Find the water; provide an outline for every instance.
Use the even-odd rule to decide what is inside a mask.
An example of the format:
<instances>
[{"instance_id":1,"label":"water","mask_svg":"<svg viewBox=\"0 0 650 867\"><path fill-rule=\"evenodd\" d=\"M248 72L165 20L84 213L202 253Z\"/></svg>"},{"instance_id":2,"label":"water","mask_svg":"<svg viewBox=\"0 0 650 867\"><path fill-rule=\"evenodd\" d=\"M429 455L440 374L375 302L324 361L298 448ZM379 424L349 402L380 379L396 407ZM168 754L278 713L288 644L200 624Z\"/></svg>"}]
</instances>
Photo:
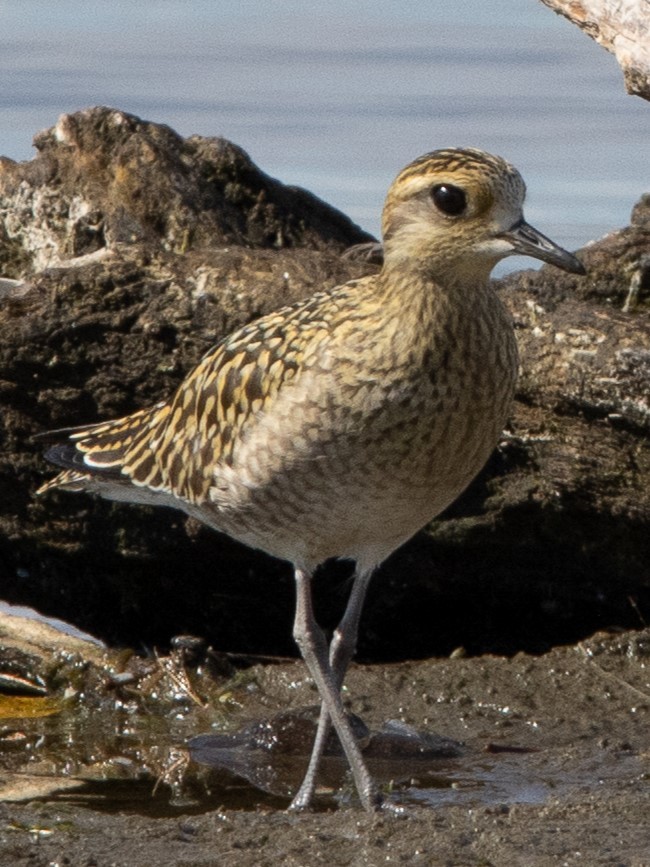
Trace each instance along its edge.
<instances>
[{"instance_id":1,"label":"water","mask_svg":"<svg viewBox=\"0 0 650 867\"><path fill-rule=\"evenodd\" d=\"M294 0L193 0L152 0L146 4L24 0L0 1L0 153L16 159L30 159L32 135L54 123L59 114L98 104L111 105L171 126L183 134L224 135L245 148L262 169L286 182L308 187L377 235L381 205L389 182L403 165L422 152L445 145L474 145L504 155L521 169L529 186L528 219L564 246L574 248L628 222L631 206L650 185L648 151L649 105L625 93L617 61L579 31L535 0L505 0L499 4L478 0L453 5L416 0L406 5L393 0L332 0L317 7Z\"/></svg>"}]
</instances>

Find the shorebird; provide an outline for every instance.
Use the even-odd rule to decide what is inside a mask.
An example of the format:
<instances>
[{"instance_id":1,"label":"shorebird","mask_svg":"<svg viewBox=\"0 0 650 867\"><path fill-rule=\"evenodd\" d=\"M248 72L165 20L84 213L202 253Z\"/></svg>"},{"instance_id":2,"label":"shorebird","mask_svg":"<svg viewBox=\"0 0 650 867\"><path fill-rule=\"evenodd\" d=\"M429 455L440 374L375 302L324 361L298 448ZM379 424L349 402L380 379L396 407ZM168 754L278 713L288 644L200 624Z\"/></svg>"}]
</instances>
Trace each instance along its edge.
<instances>
[{"instance_id":1,"label":"shorebird","mask_svg":"<svg viewBox=\"0 0 650 867\"><path fill-rule=\"evenodd\" d=\"M227 336L208 353L168 400L120 419L50 433L46 458L65 470L42 487L91 492L112 500L172 506L247 544L293 564L296 586L294 638L321 697L321 716L305 778L290 807L301 810L312 803L318 765L332 724L348 760L361 804L370 811L386 804L367 769L339 696L345 673L354 652L363 599L373 570L461 493L488 459L507 421L518 368L518 356L512 323L488 278L495 263L512 254L526 254L577 274L585 274L581 262L523 221L525 186L519 172L505 160L475 149L449 148L425 154L404 168L389 189L382 216L384 263L379 273L352 281L265 316ZM310 579L317 566L329 558L352 559L357 565L347 607L329 645L313 614Z\"/></svg>"}]
</instances>

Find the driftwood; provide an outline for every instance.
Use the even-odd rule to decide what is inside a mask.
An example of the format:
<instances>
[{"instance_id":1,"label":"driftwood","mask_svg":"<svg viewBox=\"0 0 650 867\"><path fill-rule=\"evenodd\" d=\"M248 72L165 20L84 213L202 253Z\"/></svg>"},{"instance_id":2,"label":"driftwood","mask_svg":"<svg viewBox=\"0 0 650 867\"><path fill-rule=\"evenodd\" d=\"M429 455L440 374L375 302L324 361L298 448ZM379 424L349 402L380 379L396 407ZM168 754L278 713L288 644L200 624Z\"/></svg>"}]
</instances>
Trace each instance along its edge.
<instances>
[{"instance_id":1,"label":"driftwood","mask_svg":"<svg viewBox=\"0 0 650 867\"><path fill-rule=\"evenodd\" d=\"M615 56L624 73L625 85L628 92L650 100L650 5L644 0L625 0L621 2L614 0L541 0L545 5L567 18Z\"/></svg>"},{"instance_id":2,"label":"driftwood","mask_svg":"<svg viewBox=\"0 0 650 867\"><path fill-rule=\"evenodd\" d=\"M272 308L377 266L340 255L346 246L372 240L346 218L306 192L284 186L262 174L240 149L222 140L182 139L170 130L112 110L96 109L67 117L35 140L39 153L32 162L0 164L0 258L6 282L0 284L0 596L71 621L111 641L165 644L174 633L192 632L227 650L290 653L293 588L288 565L270 560L169 511L115 505L80 495L52 494L36 500L34 491L51 473L30 437L36 431L123 414L166 396L220 335ZM550 268L517 274L502 282L503 296L513 313L522 355L522 372L511 424L482 475L450 510L389 560L374 581L362 629L361 656L379 658L433 654L463 644L470 650L538 650L612 624L639 625L650 617L650 321L650 199L640 201L630 226L580 251L590 275L579 279ZM348 564L331 564L316 583L321 619L333 623L345 598Z\"/></svg>"}]
</instances>

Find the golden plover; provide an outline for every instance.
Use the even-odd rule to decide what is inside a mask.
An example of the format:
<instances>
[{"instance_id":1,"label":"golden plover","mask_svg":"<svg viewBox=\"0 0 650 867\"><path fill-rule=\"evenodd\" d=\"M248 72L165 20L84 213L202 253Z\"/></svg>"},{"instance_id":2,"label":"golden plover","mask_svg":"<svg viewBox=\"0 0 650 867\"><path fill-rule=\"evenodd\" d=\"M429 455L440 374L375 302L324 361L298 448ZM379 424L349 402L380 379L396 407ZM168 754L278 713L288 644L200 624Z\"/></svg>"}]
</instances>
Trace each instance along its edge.
<instances>
[{"instance_id":1,"label":"golden plover","mask_svg":"<svg viewBox=\"0 0 650 867\"><path fill-rule=\"evenodd\" d=\"M383 213L384 264L379 274L352 281L265 316L224 339L208 353L169 400L117 420L46 434L53 443L45 456L65 470L42 487L94 492L109 499L177 507L208 525L293 564L297 591L294 637L321 697L321 715L309 767L291 807L304 808L312 802L317 768L332 723L348 760L363 807L374 810L383 800L370 777L341 702L340 689L354 651L363 599L373 570L413 534L453 501L482 467L497 442L508 415L519 364L512 323L488 279L496 262L512 254L529 255L581 275L582 263L527 224L521 212L526 188L520 175L507 161L475 149L443 149L424 155L402 170L389 190ZM354 559L357 567L346 611L329 645L314 618L310 583L316 566L331 557Z\"/></svg>"}]
</instances>

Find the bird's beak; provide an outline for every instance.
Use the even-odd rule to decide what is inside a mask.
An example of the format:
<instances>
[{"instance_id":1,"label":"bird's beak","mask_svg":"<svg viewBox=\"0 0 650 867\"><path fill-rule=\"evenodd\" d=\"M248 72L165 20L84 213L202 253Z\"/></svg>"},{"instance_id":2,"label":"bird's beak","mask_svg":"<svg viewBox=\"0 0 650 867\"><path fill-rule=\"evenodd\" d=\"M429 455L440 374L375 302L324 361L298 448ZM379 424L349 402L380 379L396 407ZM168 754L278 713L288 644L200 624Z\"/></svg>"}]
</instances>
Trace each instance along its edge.
<instances>
[{"instance_id":1,"label":"bird's beak","mask_svg":"<svg viewBox=\"0 0 650 867\"><path fill-rule=\"evenodd\" d=\"M512 253L530 256L554 265L566 271L577 274L585 275L586 271L582 263L573 255L556 244L522 219L499 237L512 244Z\"/></svg>"}]
</instances>

